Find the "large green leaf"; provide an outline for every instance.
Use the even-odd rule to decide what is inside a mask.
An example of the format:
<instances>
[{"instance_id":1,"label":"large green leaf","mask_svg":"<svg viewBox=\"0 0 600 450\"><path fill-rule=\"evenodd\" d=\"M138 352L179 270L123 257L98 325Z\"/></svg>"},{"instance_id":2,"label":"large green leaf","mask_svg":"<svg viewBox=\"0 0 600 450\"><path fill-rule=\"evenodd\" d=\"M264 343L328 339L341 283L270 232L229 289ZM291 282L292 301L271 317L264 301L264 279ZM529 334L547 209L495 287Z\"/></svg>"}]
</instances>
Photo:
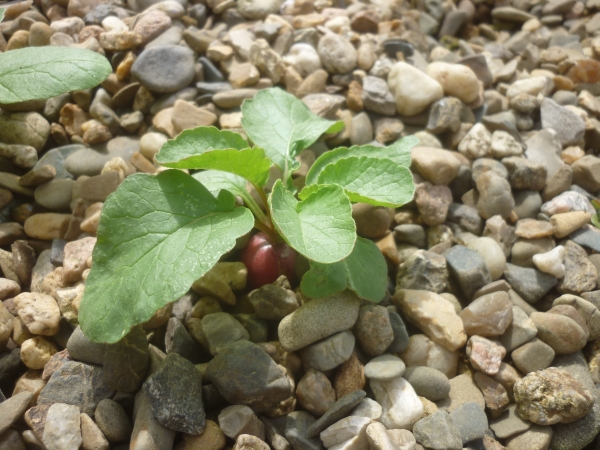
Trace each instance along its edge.
<instances>
[{"instance_id":1,"label":"large green leaf","mask_svg":"<svg viewBox=\"0 0 600 450\"><path fill-rule=\"evenodd\" d=\"M321 171L328 165L345 158L367 156L375 158L387 158L402 166L409 168L411 164L411 158L410 153L411 149L419 143L419 139L412 136L408 136L386 147L377 147L372 145L354 146L349 148L341 147L324 153L317 159L308 172L306 178L306 185L315 184Z\"/></svg>"},{"instance_id":2,"label":"large green leaf","mask_svg":"<svg viewBox=\"0 0 600 450\"><path fill-rule=\"evenodd\" d=\"M45 46L47 47L32 47L14 50L0 54L0 102L5 104L37 99L42 99L51 97L75 90L89 89L95 87L107 78L112 69L110 64L104 56L89 50L73 48Z\"/></svg>"},{"instance_id":3,"label":"large green leaf","mask_svg":"<svg viewBox=\"0 0 600 450\"><path fill-rule=\"evenodd\" d=\"M305 104L294 96L278 88L272 88L258 92L253 99L244 101L242 108L243 117L242 122L243 128L255 144L264 149L271 161L280 168L285 175L298 168L300 164L294 158L303 150L312 144L324 133L340 132L343 127L343 122L336 122L323 119L313 114Z\"/></svg>"},{"instance_id":4,"label":"large green leaf","mask_svg":"<svg viewBox=\"0 0 600 450\"><path fill-rule=\"evenodd\" d=\"M197 127L197 128L185 130L174 139L167 141L156 156L157 162L165 165L169 164L171 165L187 158L213 150L226 149L231 149L242 150L249 147L249 143L237 133L224 130L220 130L215 127Z\"/></svg>"},{"instance_id":5,"label":"large green leaf","mask_svg":"<svg viewBox=\"0 0 600 450\"><path fill-rule=\"evenodd\" d=\"M284 187L280 179L276 181L269 199L272 220L277 230L288 244L310 260L325 263L332 263L341 260L350 254L356 240L356 226L352 217L350 201L341 187L335 185L321 186L317 190L300 202Z\"/></svg>"},{"instance_id":6,"label":"large green leaf","mask_svg":"<svg viewBox=\"0 0 600 450\"><path fill-rule=\"evenodd\" d=\"M217 199L195 179L178 170L168 170L156 176L138 174L128 177L107 200L104 206L98 231L98 240L93 253L93 267L87 279L85 291L79 313L79 320L83 331L88 338L97 342L117 342L135 325L149 320L155 311L185 294L193 282L209 271L222 255L234 247L237 238L249 232L253 228L254 218L247 208L235 208L233 194L223 190Z\"/></svg>"},{"instance_id":7,"label":"large green leaf","mask_svg":"<svg viewBox=\"0 0 600 450\"><path fill-rule=\"evenodd\" d=\"M331 264L323 264L310 261L310 269L303 277L301 283L302 292L308 296L314 298L325 297L349 288L359 296L377 303L383 299L387 283L387 266L384 258L380 250L372 241L359 237L351 254L341 261Z\"/></svg>"},{"instance_id":8,"label":"large green leaf","mask_svg":"<svg viewBox=\"0 0 600 450\"><path fill-rule=\"evenodd\" d=\"M311 193L316 186L323 184L336 184L342 186L352 202L363 202L378 206L398 207L412 200L415 188L410 170L386 158L375 158L364 156L341 159L325 167L320 173L318 179L318 185L311 185L300 193L300 198L304 198Z\"/></svg>"}]
</instances>

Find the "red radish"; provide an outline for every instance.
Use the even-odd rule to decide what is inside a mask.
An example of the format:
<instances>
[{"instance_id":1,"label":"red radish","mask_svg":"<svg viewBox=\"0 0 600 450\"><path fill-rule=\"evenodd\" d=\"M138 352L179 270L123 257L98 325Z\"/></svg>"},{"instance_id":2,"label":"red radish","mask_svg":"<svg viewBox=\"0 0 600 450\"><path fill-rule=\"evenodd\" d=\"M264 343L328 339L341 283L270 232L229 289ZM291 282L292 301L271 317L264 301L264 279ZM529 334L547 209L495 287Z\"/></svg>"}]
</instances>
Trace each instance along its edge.
<instances>
[{"instance_id":1,"label":"red radish","mask_svg":"<svg viewBox=\"0 0 600 450\"><path fill-rule=\"evenodd\" d=\"M267 284L273 283L280 275L285 275L292 284L295 279L295 265L297 254L294 250L285 243L273 243L272 238L264 232L259 232L251 237L247 245L241 253L241 262L245 264L248 270L248 288L255 289Z\"/></svg>"}]
</instances>

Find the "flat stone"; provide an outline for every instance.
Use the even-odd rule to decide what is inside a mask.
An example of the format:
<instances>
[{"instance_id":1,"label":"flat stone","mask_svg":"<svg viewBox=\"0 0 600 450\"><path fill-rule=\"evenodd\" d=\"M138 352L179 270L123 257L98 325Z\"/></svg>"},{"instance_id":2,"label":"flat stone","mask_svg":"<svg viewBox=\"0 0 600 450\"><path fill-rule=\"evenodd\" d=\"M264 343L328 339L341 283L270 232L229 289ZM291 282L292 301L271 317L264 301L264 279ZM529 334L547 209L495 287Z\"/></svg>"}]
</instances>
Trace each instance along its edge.
<instances>
[{"instance_id":1,"label":"flat stone","mask_svg":"<svg viewBox=\"0 0 600 450\"><path fill-rule=\"evenodd\" d=\"M535 304L558 283L557 279L536 269L522 267L507 263L506 269L504 274L507 280L515 291L525 300L531 304Z\"/></svg>"},{"instance_id":2,"label":"flat stone","mask_svg":"<svg viewBox=\"0 0 600 450\"><path fill-rule=\"evenodd\" d=\"M29 392L21 392L0 403L0 434L4 434L16 421L20 419L28 408L33 397L33 393Z\"/></svg>"},{"instance_id":3,"label":"flat stone","mask_svg":"<svg viewBox=\"0 0 600 450\"><path fill-rule=\"evenodd\" d=\"M355 343L354 335L349 331L345 331L329 337L321 341L306 347L301 350L301 355L305 366L314 368L321 371L325 371L333 369L349 359L354 349Z\"/></svg>"},{"instance_id":4,"label":"flat stone","mask_svg":"<svg viewBox=\"0 0 600 450\"><path fill-rule=\"evenodd\" d=\"M448 397L451 387L450 383L447 376L435 368L424 366L407 367L404 373L403 378L409 382L418 395L424 397L433 402L442 400Z\"/></svg>"},{"instance_id":5,"label":"flat stone","mask_svg":"<svg viewBox=\"0 0 600 450\"><path fill-rule=\"evenodd\" d=\"M109 388L104 381L103 368L97 366L93 366L73 361L67 361L57 370L53 374L48 381L46 386L39 395L38 400L38 405L62 403L78 406L81 411L93 417L97 405L102 399L112 397L115 391Z\"/></svg>"},{"instance_id":6,"label":"flat stone","mask_svg":"<svg viewBox=\"0 0 600 450\"><path fill-rule=\"evenodd\" d=\"M285 437L294 448L305 450L318 450L322 448L321 440L317 437L308 437L307 432L308 428L315 422L315 418L310 413L303 411L295 411L288 414L285 427Z\"/></svg>"},{"instance_id":7,"label":"flat stone","mask_svg":"<svg viewBox=\"0 0 600 450\"><path fill-rule=\"evenodd\" d=\"M352 293L346 291L336 295L321 299L312 300L285 317L279 324L278 333L281 344L286 351L295 351L328 336L351 328L357 320L360 303L358 298Z\"/></svg>"},{"instance_id":8,"label":"flat stone","mask_svg":"<svg viewBox=\"0 0 600 450\"><path fill-rule=\"evenodd\" d=\"M402 376L406 368L404 362L399 358L390 354L384 354L371 359L365 366L365 376L370 379L385 381Z\"/></svg>"},{"instance_id":9,"label":"flat stone","mask_svg":"<svg viewBox=\"0 0 600 450\"><path fill-rule=\"evenodd\" d=\"M206 373L206 378L214 384L225 399L232 404L244 404L251 407L258 412L269 410L288 398L291 394L292 388L285 374L276 364L269 355L256 345L248 341L239 341L227 347L209 362Z\"/></svg>"},{"instance_id":10,"label":"flat stone","mask_svg":"<svg viewBox=\"0 0 600 450\"><path fill-rule=\"evenodd\" d=\"M513 404L496 419L490 420L490 427L497 438L505 439L528 430L531 427L532 423L520 417L517 411L517 405Z\"/></svg>"},{"instance_id":11,"label":"flat stone","mask_svg":"<svg viewBox=\"0 0 600 450\"><path fill-rule=\"evenodd\" d=\"M545 369L550 366L555 356L554 349L542 341L536 338L535 338L514 350L511 355L513 362L518 369L525 374Z\"/></svg>"}]
</instances>

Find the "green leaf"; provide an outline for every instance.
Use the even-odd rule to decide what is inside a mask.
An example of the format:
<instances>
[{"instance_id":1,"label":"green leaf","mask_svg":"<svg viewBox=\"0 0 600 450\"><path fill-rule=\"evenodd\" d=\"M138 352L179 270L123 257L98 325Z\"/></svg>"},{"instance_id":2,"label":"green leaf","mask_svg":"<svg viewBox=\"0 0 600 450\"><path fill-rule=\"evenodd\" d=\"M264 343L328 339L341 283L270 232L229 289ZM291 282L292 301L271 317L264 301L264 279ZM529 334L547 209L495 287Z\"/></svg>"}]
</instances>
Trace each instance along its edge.
<instances>
[{"instance_id":1,"label":"green leaf","mask_svg":"<svg viewBox=\"0 0 600 450\"><path fill-rule=\"evenodd\" d=\"M206 170L192 174L192 176L209 190L213 196L217 197L222 189L230 192L235 196L240 196L242 197L247 194L246 185L246 180L240 176L230 173L217 170Z\"/></svg>"},{"instance_id":2,"label":"green leaf","mask_svg":"<svg viewBox=\"0 0 600 450\"><path fill-rule=\"evenodd\" d=\"M336 184L342 186L352 202L363 202L377 206L398 207L412 200L415 188L410 170L386 158L375 158L364 156L341 159L327 166L319 173L318 184ZM315 185L310 185L307 190L300 193L300 198L304 198L312 192Z\"/></svg>"},{"instance_id":3,"label":"green leaf","mask_svg":"<svg viewBox=\"0 0 600 450\"><path fill-rule=\"evenodd\" d=\"M377 147L372 145L354 146L349 148L341 147L324 153L317 159L308 172L306 178L306 186L317 183L319 173L328 165L345 158L367 156L375 158L387 158L402 166L409 168L411 164L410 150L419 143L419 139L412 136L408 136L386 147Z\"/></svg>"},{"instance_id":4,"label":"green leaf","mask_svg":"<svg viewBox=\"0 0 600 450\"><path fill-rule=\"evenodd\" d=\"M185 294L193 282L209 271L222 255L234 247L237 238L249 232L254 225L254 218L248 208L234 208L234 196L223 190L217 199L195 179L178 170L168 170L156 176L138 174L128 177L107 200L103 209L98 232L98 240L93 253L93 267L88 277L78 319L87 338L97 342L117 342L134 326L149 320L155 311Z\"/></svg>"},{"instance_id":5,"label":"green leaf","mask_svg":"<svg viewBox=\"0 0 600 450\"><path fill-rule=\"evenodd\" d=\"M0 102L5 104L37 99L42 99L51 97L75 90L81 90L95 87L107 78L112 69L110 64L104 56L89 50L73 48L45 46L47 47L32 47L13 50L0 54Z\"/></svg>"},{"instance_id":6,"label":"green leaf","mask_svg":"<svg viewBox=\"0 0 600 450\"><path fill-rule=\"evenodd\" d=\"M4 18L5 14L5 8L0 8L0 22L2 22Z\"/></svg>"},{"instance_id":7,"label":"green leaf","mask_svg":"<svg viewBox=\"0 0 600 450\"><path fill-rule=\"evenodd\" d=\"M384 258L380 250L372 241L359 237L351 254L341 261L331 264L322 264L311 261L309 270L303 277L301 283L301 289L303 293L312 298L319 298L334 294L346 289L351 289L360 297L376 302L381 301L385 295L387 280L387 266Z\"/></svg>"},{"instance_id":8,"label":"green leaf","mask_svg":"<svg viewBox=\"0 0 600 450\"><path fill-rule=\"evenodd\" d=\"M308 259L323 263L332 263L341 260L350 254L356 240L356 227L351 212L351 203L341 187L335 185L321 186L313 193L300 202L284 187L281 180L276 181L269 199L269 205L273 222L278 232L288 244Z\"/></svg>"},{"instance_id":9,"label":"green leaf","mask_svg":"<svg viewBox=\"0 0 600 450\"><path fill-rule=\"evenodd\" d=\"M184 169L212 169L225 171L242 176L258 187L264 185L268 179L271 163L264 153L263 149L256 147L250 149L248 144L239 134L228 131L221 131L214 127L201 127L184 131L177 137L165 143L156 157L157 161L166 167Z\"/></svg>"},{"instance_id":10,"label":"green leaf","mask_svg":"<svg viewBox=\"0 0 600 450\"><path fill-rule=\"evenodd\" d=\"M255 144L264 149L271 161L280 168L285 175L298 168L299 164L294 158L303 150L311 145L324 133L332 133L340 131L343 127L343 121L336 122L323 119L313 114L305 104L294 96L278 88L272 88L259 91L252 100L245 100L242 106L242 124L244 129Z\"/></svg>"},{"instance_id":11,"label":"green leaf","mask_svg":"<svg viewBox=\"0 0 600 450\"><path fill-rule=\"evenodd\" d=\"M596 228L600 228L600 215L598 214L593 214L591 218L591 222Z\"/></svg>"}]
</instances>

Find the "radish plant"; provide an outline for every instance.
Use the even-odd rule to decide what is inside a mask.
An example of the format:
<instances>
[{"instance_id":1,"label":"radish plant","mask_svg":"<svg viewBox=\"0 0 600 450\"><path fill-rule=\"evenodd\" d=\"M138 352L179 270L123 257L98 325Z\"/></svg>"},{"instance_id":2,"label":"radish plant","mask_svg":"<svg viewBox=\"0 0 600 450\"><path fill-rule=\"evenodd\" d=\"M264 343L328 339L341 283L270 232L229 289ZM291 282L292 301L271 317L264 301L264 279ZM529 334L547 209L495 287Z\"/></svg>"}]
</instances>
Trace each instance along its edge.
<instances>
[{"instance_id":1,"label":"radish plant","mask_svg":"<svg viewBox=\"0 0 600 450\"><path fill-rule=\"evenodd\" d=\"M156 310L186 294L193 282L209 271L220 258L234 247L237 239L257 228L266 243L288 252L297 252L309 260L310 268L302 279L301 288L309 297L322 297L349 288L364 298L378 302L385 295L387 268L383 256L372 241L357 237L351 204L355 201L390 207L399 206L411 200L414 188L410 171L410 149L418 140L410 137L384 148L366 145L332 150L319 157L306 175L306 186L295 196L292 184L292 173L301 166L296 157L325 133L337 133L343 128L343 123L326 120L314 115L304 103L279 88L262 90L242 106L244 129L254 146L237 133L209 127L187 130L165 144L157 155L157 162L170 169L157 175L135 174L128 177L106 201L101 216L91 270L79 312L79 320L83 331L90 339L100 342L117 342L134 326L150 319ZM273 164L281 170L282 176L267 194L265 187ZM236 206L236 196L243 200L243 206ZM197 171L190 175L179 168Z\"/></svg>"}]
</instances>

